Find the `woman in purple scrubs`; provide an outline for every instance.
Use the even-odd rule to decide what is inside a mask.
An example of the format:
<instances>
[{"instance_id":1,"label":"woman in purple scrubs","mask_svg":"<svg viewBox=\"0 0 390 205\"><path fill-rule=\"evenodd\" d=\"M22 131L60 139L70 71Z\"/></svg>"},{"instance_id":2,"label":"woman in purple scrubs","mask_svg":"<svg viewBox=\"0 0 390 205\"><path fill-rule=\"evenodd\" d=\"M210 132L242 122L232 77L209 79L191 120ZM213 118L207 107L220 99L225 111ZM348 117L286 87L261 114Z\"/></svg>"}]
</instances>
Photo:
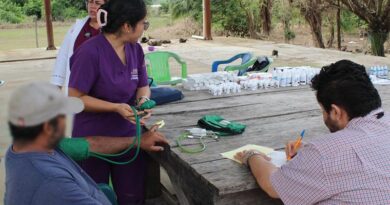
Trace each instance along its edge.
<instances>
[{"instance_id":1,"label":"woman in purple scrubs","mask_svg":"<svg viewBox=\"0 0 390 205\"><path fill-rule=\"evenodd\" d=\"M148 84L143 51L141 46L137 42L149 25L145 19L147 12L144 0L111 0L106 4L102 6L98 16L102 21L102 33L84 43L75 53L70 60L71 68L71 73L69 85L69 95L78 97L85 103L85 111L75 116L72 136L82 137L87 136L135 136L136 130L134 123L134 115L128 103L135 105L136 100L140 106L150 95ZM145 154L141 153L135 161L127 165L114 165L96 158L91 158L81 163L82 168L98 183L108 183L110 175L120 205L137 204L143 204L144 198L146 165ZM127 161L133 156L134 152L115 160L120 161Z\"/></svg>"}]
</instances>

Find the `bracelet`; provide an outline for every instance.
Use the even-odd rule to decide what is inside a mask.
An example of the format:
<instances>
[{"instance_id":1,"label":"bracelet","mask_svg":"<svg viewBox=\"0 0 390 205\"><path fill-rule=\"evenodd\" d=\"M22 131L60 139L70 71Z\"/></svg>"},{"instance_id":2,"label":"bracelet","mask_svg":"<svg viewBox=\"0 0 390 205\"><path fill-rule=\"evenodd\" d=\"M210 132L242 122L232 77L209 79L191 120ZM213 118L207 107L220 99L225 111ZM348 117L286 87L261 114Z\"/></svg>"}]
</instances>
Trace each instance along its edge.
<instances>
[{"instance_id":1,"label":"bracelet","mask_svg":"<svg viewBox=\"0 0 390 205\"><path fill-rule=\"evenodd\" d=\"M243 158L243 164L247 166L248 168L249 166L249 159L254 156L257 155L261 155L262 153L258 151L254 150L252 150L247 152L246 152L245 156Z\"/></svg>"},{"instance_id":2,"label":"bracelet","mask_svg":"<svg viewBox=\"0 0 390 205\"><path fill-rule=\"evenodd\" d=\"M145 96L140 96L142 97L139 97L136 101L137 106L139 102L143 99L147 100L146 101L150 100L149 97Z\"/></svg>"}]
</instances>

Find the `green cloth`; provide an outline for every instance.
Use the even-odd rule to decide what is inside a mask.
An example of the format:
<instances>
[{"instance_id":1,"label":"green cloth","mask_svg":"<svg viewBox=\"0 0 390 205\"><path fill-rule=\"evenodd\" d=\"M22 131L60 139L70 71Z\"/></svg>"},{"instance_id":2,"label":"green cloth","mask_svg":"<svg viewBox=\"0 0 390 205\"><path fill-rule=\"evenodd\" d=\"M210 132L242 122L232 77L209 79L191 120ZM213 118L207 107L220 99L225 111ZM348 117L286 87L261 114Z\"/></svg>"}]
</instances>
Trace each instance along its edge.
<instances>
[{"instance_id":1,"label":"green cloth","mask_svg":"<svg viewBox=\"0 0 390 205\"><path fill-rule=\"evenodd\" d=\"M198 121L198 125L202 128L207 129L205 130L210 130L216 133L220 136L225 136L241 134L245 131L246 125L231 121L226 120L220 116L216 115L207 115L203 117Z\"/></svg>"}]
</instances>

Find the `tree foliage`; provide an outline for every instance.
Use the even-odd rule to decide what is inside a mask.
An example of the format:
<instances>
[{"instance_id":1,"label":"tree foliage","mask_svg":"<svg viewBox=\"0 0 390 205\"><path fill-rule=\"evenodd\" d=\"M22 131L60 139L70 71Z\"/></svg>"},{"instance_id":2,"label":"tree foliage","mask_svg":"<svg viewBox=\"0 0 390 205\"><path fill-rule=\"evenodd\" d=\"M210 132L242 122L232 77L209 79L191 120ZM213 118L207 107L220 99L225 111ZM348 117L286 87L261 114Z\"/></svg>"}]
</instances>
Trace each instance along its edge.
<instances>
[{"instance_id":1,"label":"tree foliage","mask_svg":"<svg viewBox=\"0 0 390 205\"><path fill-rule=\"evenodd\" d=\"M19 23L23 21L24 17L24 15L22 9L19 5L14 2L7 0L4 0L0 1L0 22L9 23Z\"/></svg>"}]
</instances>

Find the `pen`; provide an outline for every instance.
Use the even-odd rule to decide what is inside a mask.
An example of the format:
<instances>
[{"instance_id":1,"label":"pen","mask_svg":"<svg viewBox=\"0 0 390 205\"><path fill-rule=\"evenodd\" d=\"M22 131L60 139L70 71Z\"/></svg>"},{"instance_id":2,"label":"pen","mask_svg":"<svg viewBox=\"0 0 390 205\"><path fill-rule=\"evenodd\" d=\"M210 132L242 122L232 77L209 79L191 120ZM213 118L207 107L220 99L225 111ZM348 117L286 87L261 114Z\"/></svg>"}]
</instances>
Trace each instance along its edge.
<instances>
[{"instance_id":1,"label":"pen","mask_svg":"<svg viewBox=\"0 0 390 205\"><path fill-rule=\"evenodd\" d=\"M294 150L297 150L301 144L302 142L303 136L304 138L305 130L303 130L300 135L300 136L296 141L294 145ZM293 156L288 156L287 159L288 161L292 159Z\"/></svg>"}]
</instances>

